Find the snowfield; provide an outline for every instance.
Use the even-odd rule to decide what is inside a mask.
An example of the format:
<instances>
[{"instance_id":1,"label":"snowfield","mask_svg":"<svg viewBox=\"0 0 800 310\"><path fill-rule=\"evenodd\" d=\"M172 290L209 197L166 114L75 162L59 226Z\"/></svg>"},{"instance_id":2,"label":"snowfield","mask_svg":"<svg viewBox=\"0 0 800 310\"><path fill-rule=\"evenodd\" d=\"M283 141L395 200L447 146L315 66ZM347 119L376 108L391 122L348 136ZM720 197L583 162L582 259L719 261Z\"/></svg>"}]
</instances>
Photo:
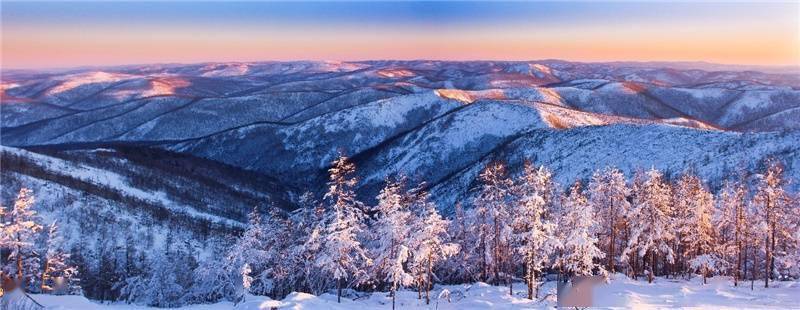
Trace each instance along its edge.
<instances>
[{"instance_id":1,"label":"snowfield","mask_svg":"<svg viewBox=\"0 0 800 310\"><path fill-rule=\"evenodd\" d=\"M775 286L768 289L763 288L763 282L756 281L752 291L749 282L742 282L739 287L734 287L731 279L727 277L708 278L708 284L703 285L701 277L695 277L689 281L659 278L651 285L644 279L634 280L618 273L609 284L594 289L595 305L599 307L617 307L641 309L684 308L717 309L798 309L798 295L800 291L800 282L774 282ZM418 300L416 291L406 290L399 292L396 304L396 309L541 309L552 308L556 305L555 282L551 281L544 284L540 292L540 298L535 301L527 300L525 283L514 283L514 296L508 296L508 288L481 283L458 285L437 285L435 290L431 292L431 304L426 306L424 298ZM343 298L341 303L337 303L335 294L324 294L320 296L296 292L279 301L260 296L247 295L245 301L237 304L226 302L185 306L178 309L205 310L230 309L244 310L269 309L273 307L280 309L391 309L391 299L386 292L372 293L355 293L355 299ZM112 304L102 304L77 296L31 295L48 309L79 309L83 310L108 309L155 309L148 307L116 303ZM441 293L445 290L449 291L450 301Z\"/></svg>"}]
</instances>

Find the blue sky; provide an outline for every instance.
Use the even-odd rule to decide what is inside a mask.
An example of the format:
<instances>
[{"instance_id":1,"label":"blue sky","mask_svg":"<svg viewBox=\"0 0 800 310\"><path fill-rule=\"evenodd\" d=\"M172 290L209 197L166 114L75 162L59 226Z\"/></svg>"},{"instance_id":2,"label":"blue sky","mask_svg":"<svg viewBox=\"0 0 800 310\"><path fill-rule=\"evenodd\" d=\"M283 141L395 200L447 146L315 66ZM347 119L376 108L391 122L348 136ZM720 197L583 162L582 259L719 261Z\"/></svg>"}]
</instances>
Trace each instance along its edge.
<instances>
[{"instance_id":1,"label":"blue sky","mask_svg":"<svg viewBox=\"0 0 800 310\"><path fill-rule=\"evenodd\" d=\"M388 58L507 59L563 58L577 60L701 60L730 63L773 64L797 64L800 5L796 2L772 3L612 2L262 2L161 1L141 2L106 1L84 2L31 2L3 1L2 10L4 66L29 66L39 64L86 65L93 57L105 63L188 61L291 59L293 54L302 59L384 59ZM42 52L42 48L62 55L58 60ZM213 47L228 43L230 51ZM314 48L314 40L326 43ZM209 53L199 52L207 47Z\"/></svg>"}]
</instances>

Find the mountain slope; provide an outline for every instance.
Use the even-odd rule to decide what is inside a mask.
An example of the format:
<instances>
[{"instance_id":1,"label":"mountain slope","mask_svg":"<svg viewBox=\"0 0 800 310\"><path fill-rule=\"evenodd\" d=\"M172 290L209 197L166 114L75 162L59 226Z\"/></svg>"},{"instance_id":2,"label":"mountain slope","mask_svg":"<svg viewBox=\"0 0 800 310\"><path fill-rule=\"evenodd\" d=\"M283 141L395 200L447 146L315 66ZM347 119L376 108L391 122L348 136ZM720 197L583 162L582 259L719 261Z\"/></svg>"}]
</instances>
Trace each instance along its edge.
<instances>
[{"instance_id":1,"label":"mountain slope","mask_svg":"<svg viewBox=\"0 0 800 310\"><path fill-rule=\"evenodd\" d=\"M745 71L710 71L602 63L577 63L548 60L532 62L478 62L402 61L222 63L213 64L134 66L35 74L10 74L3 85L2 124L0 135L3 145L52 149L88 149L111 146L145 146L182 153L253 172L279 186L321 192L329 162L342 153L354 157L362 179L360 195L371 201L386 176L401 172L437 188L442 204L469 198L476 172L490 159L508 159L515 170L525 158L553 167L562 183L589 176L592 170L615 164L629 174L638 168L660 167L672 174L691 168L715 185L739 168L753 172L764 158L773 156L783 160L790 176L796 176L800 125L800 78L794 75ZM238 205L226 208L239 214L248 207ZM153 169L155 162L147 162L137 169ZM187 207L202 203L198 200L180 202ZM90 154L74 151L76 161Z\"/></svg>"}]
</instances>

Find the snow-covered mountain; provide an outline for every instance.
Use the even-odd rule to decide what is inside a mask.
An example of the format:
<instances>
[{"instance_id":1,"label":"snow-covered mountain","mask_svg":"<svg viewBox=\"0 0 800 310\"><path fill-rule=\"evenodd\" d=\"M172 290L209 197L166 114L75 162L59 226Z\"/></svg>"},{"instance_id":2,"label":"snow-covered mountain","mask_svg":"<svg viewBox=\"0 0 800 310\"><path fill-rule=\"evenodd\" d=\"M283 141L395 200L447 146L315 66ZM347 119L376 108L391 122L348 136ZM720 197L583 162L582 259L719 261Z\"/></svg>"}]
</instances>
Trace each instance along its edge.
<instances>
[{"instance_id":1,"label":"snow-covered mountain","mask_svg":"<svg viewBox=\"0 0 800 310\"><path fill-rule=\"evenodd\" d=\"M212 252L211 245L222 243L244 227L247 213L255 207L288 205L290 191L268 177L211 161L154 149L127 148L78 150L44 151L37 153L15 148L2 146L0 150L3 205L9 205L19 189L24 187L32 190L36 198L36 210L47 224L57 221L68 241L67 248L77 248L90 251L96 248L118 247L131 249L137 253L146 253L161 247L167 235L181 236L199 252Z\"/></svg>"},{"instance_id":2,"label":"snow-covered mountain","mask_svg":"<svg viewBox=\"0 0 800 310\"><path fill-rule=\"evenodd\" d=\"M800 75L746 71L709 71L669 68L668 64L582 63L548 60L527 62L466 62L410 61L218 63L209 64L128 66L55 72L5 71L2 86L2 145L59 153L79 162L94 157L92 149L124 146L126 150L143 150L147 147L182 153L247 170L274 183L276 188L320 191L329 162L341 151L353 157L359 167L363 199L370 201L386 176L402 172L431 185L444 210L458 200L467 200L478 170L491 159L508 159L514 172L526 158L551 167L562 184L590 176L592 170L613 164L628 172L653 166L674 174L690 168L714 185L738 170L756 170L766 156L783 159L788 175L797 179L800 169ZM195 209L205 197L199 192L195 200L182 201L151 199L153 204L172 210L177 205ZM227 206L239 220L254 198L228 197L243 207ZM287 190L277 202L290 209L295 191ZM135 164L151 170L156 161ZM146 187L136 189L154 196ZM175 178L186 177L178 170ZM120 168L133 163L119 162Z\"/></svg>"}]
</instances>

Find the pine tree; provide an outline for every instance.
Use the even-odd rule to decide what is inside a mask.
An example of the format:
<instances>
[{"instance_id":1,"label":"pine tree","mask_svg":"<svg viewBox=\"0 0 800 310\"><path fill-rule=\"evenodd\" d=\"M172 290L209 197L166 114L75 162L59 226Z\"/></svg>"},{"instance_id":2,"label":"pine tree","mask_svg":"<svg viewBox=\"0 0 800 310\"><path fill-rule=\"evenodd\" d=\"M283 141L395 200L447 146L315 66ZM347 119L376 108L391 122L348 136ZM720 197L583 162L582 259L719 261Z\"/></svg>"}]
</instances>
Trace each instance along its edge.
<instances>
[{"instance_id":1,"label":"pine tree","mask_svg":"<svg viewBox=\"0 0 800 310\"><path fill-rule=\"evenodd\" d=\"M443 282L452 283L466 283L480 280L480 260L475 254L476 236L474 226L472 220L474 219L473 212L466 211L460 202L457 202L447 230L450 237L450 241L458 245L461 250L446 259L440 267L438 273L442 278Z\"/></svg>"},{"instance_id":2,"label":"pine tree","mask_svg":"<svg viewBox=\"0 0 800 310\"><path fill-rule=\"evenodd\" d=\"M632 190L633 198L632 207L628 215L631 234L628 244L622 254L624 261L629 262L629 255L633 254L634 259L644 258L645 262L649 257L647 276L648 274L648 282L652 283L656 266L656 258L657 254L663 254L668 262L674 262L673 251L668 242L674 237L670 230L670 201L671 191L669 185L663 180L663 176L660 171L652 169L641 175L636 176Z\"/></svg>"},{"instance_id":3,"label":"pine tree","mask_svg":"<svg viewBox=\"0 0 800 310\"><path fill-rule=\"evenodd\" d=\"M184 289L177 281L175 266L175 261L168 254L165 249L152 256L148 268L150 272L146 287L144 292L142 292L144 304L149 306L164 307L175 307L180 305L179 302L182 296Z\"/></svg>"},{"instance_id":4,"label":"pine tree","mask_svg":"<svg viewBox=\"0 0 800 310\"><path fill-rule=\"evenodd\" d=\"M223 253L218 253L223 259L216 259L208 260L202 263L195 269L193 277L203 281L196 281L191 291L189 299L195 302L216 302L220 300L226 300L236 302L241 301L244 288L244 282L241 276L241 271L235 264L238 260L232 259L231 255ZM144 290L147 283L144 276L138 276L128 279L129 285L125 287L129 293L135 293ZM135 300L136 298L129 298L127 300Z\"/></svg>"},{"instance_id":5,"label":"pine tree","mask_svg":"<svg viewBox=\"0 0 800 310\"><path fill-rule=\"evenodd\" d=\"M621 235L621 230L625 227L626 223L624 217L628 212L630 208L630 204L627 197L630 195L630 190L626 184L626 180L624 174L619 170L615 168L607 168L602 171L596 171L593 175L588 187L589 202L597 213L600 215L601 223L600 235L604 236L606 247L606 269L611 273L615 272L618 257L617 252L617 247L620 243Z\"/></svg>"},{"instance_id":6,"label":"pine tree","mask_svg":"<svg viewBox=\"0 0 800 310\"><path fill-rule=\"evenodd\" d=\"M734 286L738 286L739 281L742 280L743 261L745 254L745 231L748 224L746 220L746 190L742 183L727 181L720 192L718 201L717 214L715 217L715 221L720 233L720 238L719 243L724 257L728 257L728 265L736 266L733 268Z\"/></svg>"},{"instance_id":7,"label":"pine tree","mask_svg":"<svg viewBox=\"0 0 800 310\"><path fill-rule=\"evenodd\" d=\"M547 207L550 203L547 199L552 199L549 194L552 183L550 179L551 174L543 166L537 169L531 162L525 161L524 171L514 189L518 200L513 221L515 249L522 257L524 262L525 278L528 290L528 299L538 298L538 291L539 287L536 276L545 265L555 246L555 236L553 236L555 226L550 220L546 219Z\"/></svg>"},{"instance_id":8,"label":"pine tree","mask_svg":"<svg viewBox=\"0 0 800 310\"><path fill-rule=\"evenodd\" d=\"M448 238L447 231L448 221L442 218L438 212L435 204L431 201L428 192L421 190L417 190L414 208L417 212L417 219L414 231L416 232L412 238L413 252L412 268L420 281L419 282L425 291L426 304L430 304L430 294L435 276L433 272L434 268L443 260L459 251L459 248L457 244L447 242Z\"/></svg>"},{"instance_id":9,"label":"pine tree","mask_svg":"<svg viewBox=\"0 0 800 310\"><path fill-rule=\"evenodd\" d=\"M673 216L676 229L676 243L678 243L678 261L683 262L691 262L694 258L705 255L702 261L709 262L712 258L718 261L718 257L711 251L715 248L713 241L714 230L712 226L711 218L714 205L713 195L708 191L698 177L687 173L682 176L675 187ZM705 279L708 269L707 267L702 270Z\"/></svg>"},{"instance_id":10,"label":"pine tree","mask_svg":"<svg viewBox=\"0 0 800 310\"><path fill-rule=\"evenodd\" d=\"M77 277L77 268L66 263L70 255L63 250L63 244L64 240L58 232L58 227L54 221L49 227L46 245L46 251L44 265L41 276L40 287L40 292L45 293L52 292L60 294L70 293L70 291L74 291L76 287L70 287L70 283L74 283L73 277Z\"/></svg>"},{"instance_id":11,"label":"pine tree","mask_svg":"<svg viewBox=\"0 0 800 310\"><path fill-rule=\"evenodd\" d=\"M398 288L410 285L414 282L414 277L407 271L405 266L410 254L407 245L401 245L396 249L396 253L394 256L394 260L388 269L388 273L385 279L391 284L392 309L395 309L396 295Z\"/></svg>"},{"instance_id":12,"label":"pine tree","mask_svg":"<svg viewBox=\"0 0 800 310\"><path fill-rule=\"evenodd\" d=\"M480 192L475 201L475 205L479 210L480 216L486 216L487 222L483 225L488 225L488 230L482 230L485 239L482 243L488 241L484 247L487 252L486 256L489 260L487 266L492 272L492 278L495 285L499 284L502 275L506 275L507 284L511 287L512 283L510 278L511 270L506 270L508 249L512 232L509 205L513 183L507 178L506 165L499 160L488 164L479 177L483 184Z\"/></svg>"},{"instance_id":13,"label":"pine tree","mask_svg":"<svg viewBox=\"0 0 800 310\"><path fill-rule=\"evenodd\" d=\"M354 189L357 183L355 176L355 165L349 162L348 158L342 155L332 163L332 167L329 169L330 179L325 197L329 201L331 211L327 213L324 219L325 229L321 239L321 249L316 261L317 265L326 272L332 275L337 284L337 302L340 302L343 282L352 279L357 279L364 271L362 267L372 263L362 245L359 235L364 231L365 216L363 212L363 204L356 199Z\"/></svg>"},{"instance_id":14,"label":"pine tree","mask_svg":"<svg viewBox=\"0 0 800 310\"><path fill-rule=\"evenodd\" d=\"M397 288L411 284L413 278L405 268L406 261L409 256L408 249L410 241L412 214L409 209L408 202L405 191L405 178L401 176L395 181L386 179L386 185L377 197L378 203L376 209L377 219L372 228L375 238L374 247L370 250L372 254L374 265L373 275L376 279L389 282L393 301L393 308Z\"/></svg>"},{"instance_id":15,"label":"pine tree","mask_svg":"<svg viewBox=\"0 0 800 310\"><path fill-rule=\"evenodd\" d=\"M781 164L773 159L766 162L766 171L759 175L759 183L753 200L759 211L760 221L765 229L764 234L765 243L764 246L765 251L764 272L765 287L769 287L769 280L774 277L775 269L776 244L778 244L777 239L784 238L788 235L785 223L789 222L785 217L793 211L788 209L790 199L784 188L786 182L783 178L783 168Z\"/></svg>"},{"instance_id":16,"label":"pine tree","mask_svg":"<svg viewBox=\"0 0 800 310\"><path fill-rule=\"evenodd\" d=\"M9 214L10 222L3 228L8 240L7 246L12 250L8 257L10 261L5 269L7 274L15 274L20 287L27 288L31 280L38 276L40 267L38 254L35 249L35 240L43 227L38 223L39 219L36 212L32 209L35 199L32 191L26 188L22 188L19 193L15 201L14 206Z\"/></svg>"},{"instance_id":17,"label":"pine tree","mask_svg":"<svg viewBox=\"0 0 800 310\"><path fill-rule=\"evenodd\" d=\"M289 235L286 241L285 257L277 259L283 264L279 269L290 270L284 276L281 287L281 296L287 292L295 291L319 293L319 287L324 287L325 281L318 276L318 269L313 265L318 249L318 237L320 222L324 210L311 192L306 192L299 198L299 208L293 212L285 222ZM313 242L309 243L313 234L315 234Z\"/></svg>"},{"instance_id":18,"label":"pine tree","mask_svg":"<svg viewBox=\"0 0 800 310\"><path fill-rule=\"evenodd\" d=\"M566 228L567 233L564 237L563 244L563 249L566 254L557 261L557 265L572 275L591 275L595 269L599 269L601 273L605 271L600 265L595 262L604 257L603 252L597 247L598 240L594 234L597 224L592 206L582 192L580 182L576 182L571 188L569 194L566 198L563 206L565 211L560 225Z\"/></svg>"},{"instance_id":19,"label":"pine tree","mask_svg":"<svg viewBox=\"0 0 800 310\"><path fill-rule=\"evenodd\" d=\"M280 298L294 287L297 263L292 255L293 245L291 221L285 219L273 208L258 226L260 237L253 237L258 247L246 260L256 276L248 292L260 295L265 295L275 298Z\"/></svg>"}]
</instances>

